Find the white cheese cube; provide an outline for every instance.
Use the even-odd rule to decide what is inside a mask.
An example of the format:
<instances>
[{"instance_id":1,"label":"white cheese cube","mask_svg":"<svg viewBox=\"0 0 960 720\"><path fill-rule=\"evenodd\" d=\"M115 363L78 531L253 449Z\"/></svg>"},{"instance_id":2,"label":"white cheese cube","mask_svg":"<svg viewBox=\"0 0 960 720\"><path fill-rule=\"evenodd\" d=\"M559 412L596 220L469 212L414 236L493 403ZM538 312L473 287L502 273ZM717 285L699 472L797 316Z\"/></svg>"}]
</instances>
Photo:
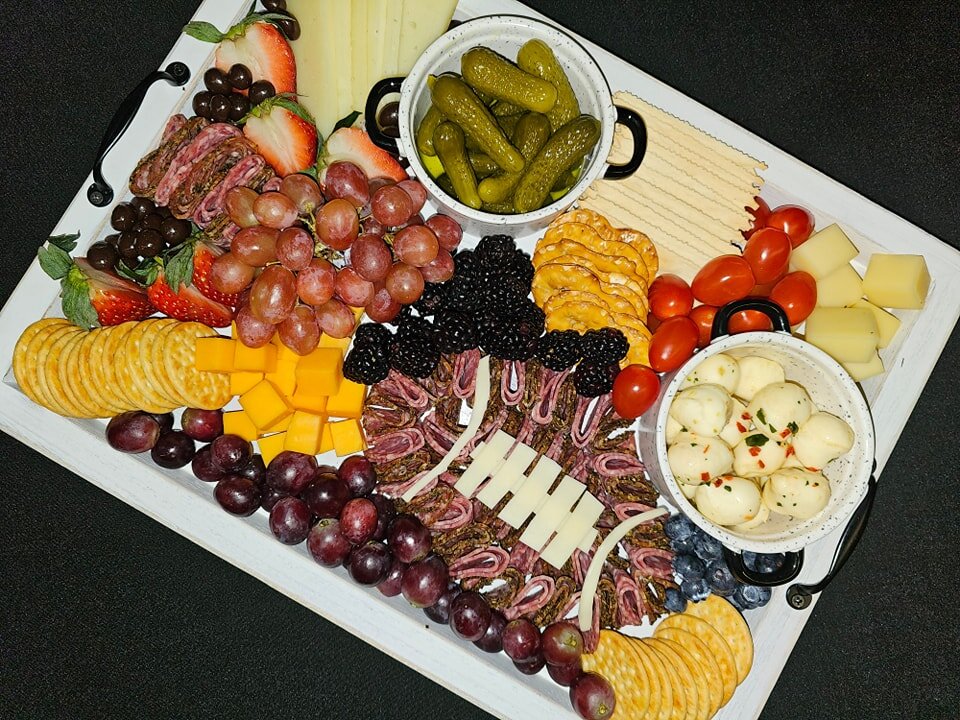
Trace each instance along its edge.
<instances>
[{"instance_id":1,"label":"white cheese cube","mask_svg":"<svg viewBox=\"0 0 960 720\"><path fill-rule=\"evenodd\" d=\"M822 279L817 280L817 306L836 307L844 307L849 306L861 299L863 292L862 278L851 265L845 264Z\"/></svg>"},{"instance_id":2,"label":"white cheese cube","mask_svg":"<svg viewBox=\"0 0 960 720\"><path fill-rule=\"evenodd\" d=\"M790 260L790 271L801 270L809 273L818 281L852 260L859 254L857 249L838 225L833 224L816 233L800 246L793 250Z\"/></svg>"},{"instance_id":3,"label":"white cheese cube","mask_svg":"<svg viewBox=\"0 0 960 720\"><path fill-rule=\"evenodd\" d=\"M499 518L512 527L518 529L537 508L547 495L554 481L560 474L562 470L561 466L551 459L542 455L534 468L522 483L511 499L499 514Z\"/></svg>"},{"instance_id":4,"label":"white cheese cube","mask_svg":"<svg viewBox=\"0 0 960 720\"><path fill-rule=\"evenodd\" d=\"M511 446L515 443L515 439L502 431L498 431L493 437L483 445L482 449L470 455L473 459L470 465L457 481L454 487L459 492L466 497L471 497L485 480L496 472L498 468L504 464L505 458Z\"/></svg>"},{"instance_id":5,"label":"white cheese cube","mask_svg":"<svg viewBox=\"0 0 960 720\"><path fill-rule=\"evenodd\" d=\"M503 463L492 473L492 479L477 493L477 499L487 507L493 508L499 503L506 493L511 491L524 477L524 473L539 454L532 448L523 444L518 444ZM459 481L455 487L459 491ZM511 441L515 440L511 437Z\"/></svg>"},{"instance_id":6,"label":"white cheese cube","mask_svg":"<svg viewBox=\"0 0 960 720\"><path fill-rule=\"evenodd\" d=\"M859 382L883 373L885 369L881 359L877 353L874 353L872 357L866 362L858 363L847 362L842 364L845 370L852 376L855 381Z\"/></svg>"},{"instance_id":7,"label":"white cheese cube","mask_svg":"<svg viewBox=\"0 0 960 720\"><path fill-rule=\"evenodd\" d=\"M869 361L878 347L879 335L876 319L871 311L863 308L831 308L817 307L806 320L805 339L842 363L860 363Z\"/></svg>"},{"instance_id":8,"label":"white cheese cube","mask_svg":"<svg viewBox=\"0 0 960 720\"><path fill-rule=\"evenodd\" d=\"M573 511L568 515L557 530L556 534L541 554L542 559L558 569L562 567L570 557L575 549L579 548L588 551L592 545L597 533L594 527L604 508L603 504L589 493L585 493L580 499ZM587 547L584 549L585 540Z\"/></svg>"},{"instance_id":9,"label":"white cheese cube","mask_svg":"<svg viewBox=\"0 0 960 720\"><path fill-rule=\"evenodd\" d=\"M912 255L874 254L870 259L864 279L864 292L867 300L878 306L894 308L919 309L924 306L930 283L930 276L923 255Z\"/></svg>"},{"instance_id":10,"label":"white cheese cube","mask_svg":"<svg viewBox=\"0 0 960 720\"><path fill-rule=\"evenodd\" d=\"M882 349L888 346L895 336L899 328L901 323L900 319L883 309L878 307L866 300L861 299L851 305L851 307L868 309L873 313L878 325L879 335L879 340L878 347Z\"/></svg>"},{"instance_id":11,"label":"white cheese cube","mask_svg":"<svg viewBox=\"0 0 960 720\"><path fill-rule=\"evenodd\" d=\"M520 537L520 541L537 552L541 551L562 523L570 516L573 507L587 488L581 483L567 474L562 479L559 485L543 504Z\"/></svg>"}]
</instances>

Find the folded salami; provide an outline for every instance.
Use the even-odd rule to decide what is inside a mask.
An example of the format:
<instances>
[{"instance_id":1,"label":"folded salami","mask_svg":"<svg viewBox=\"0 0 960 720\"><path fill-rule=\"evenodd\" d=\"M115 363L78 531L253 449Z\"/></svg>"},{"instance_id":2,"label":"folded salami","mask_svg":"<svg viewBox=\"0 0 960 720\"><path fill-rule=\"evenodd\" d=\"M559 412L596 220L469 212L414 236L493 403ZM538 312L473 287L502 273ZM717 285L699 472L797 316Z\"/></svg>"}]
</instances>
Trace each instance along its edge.
<instances>
[{"instance_id":1,"label":"folded salami","mask_svg":"<svg viewBox=\"0 0 960 720\"><path fill-rule=\"evenodd\" d=\"M141 160L131 175L129 182L132 193L141 196L153 197L160 182L165 175L173 159L185 146L189 145L202 130L209 125L209 121L198 117L187 119L178 114L169 120L160 145Z\"/></svg>"},{"instance_id":2,"label":"folded salami","mask_svg":"<svg viewBox=\"0 0 960 720\"><path fill-rule=\"evenodd\" d=\"M191 217L200 203L212 189L223 180L231 169L244 158L254 153L254 147L242 136L233 137L217 145L199 160L192 163L189 175L178 185L169 198L168 207L174 216L183 219Z\"/></svg>"},{"instance_id":3,"label":"folded salami","mask_svg":"<svg viewBox=\"0 0 960 720\"><path fill-rule=\"evenodd\" d=\"M204 228L219 215L223 212L226 193L231 189L238 186L250 187L267 163L260 154L253 154L242 159L228 171L223 180L211 190L207 194L199 204L193 216L193 220L199 227Z\"/></svg>"},{"instance_id":4,"label":"folded salami","mask_svg":"<svg viewBox=\"0 0 960 720\"><path fill-rule=\"evenodd\" d=\"M189 177L195 165L201 162L210 152L228 139L241 136L241 131L234 126L226 123L215 123L203 129L191 142L180 149L170 163L165 174L156 189L155 198L158 205L169 205L171 197Z\"/></svg>"}]
</instances>

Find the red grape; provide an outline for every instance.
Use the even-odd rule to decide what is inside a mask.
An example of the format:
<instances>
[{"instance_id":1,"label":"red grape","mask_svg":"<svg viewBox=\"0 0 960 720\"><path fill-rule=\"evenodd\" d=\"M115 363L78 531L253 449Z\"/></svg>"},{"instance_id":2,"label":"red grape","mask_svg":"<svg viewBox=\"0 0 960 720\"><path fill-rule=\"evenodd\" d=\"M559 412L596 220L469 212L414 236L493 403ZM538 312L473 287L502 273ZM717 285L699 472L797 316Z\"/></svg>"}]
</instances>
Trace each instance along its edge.
<instances>
[{"instance_id":1,"label":"red grape","mask_svg":"<svg viewBox=\"0 0 960 720\"><path fill-rule=\"evenodd\" d=\"M499 653L503 650L502 634L507 622L506 618L501 611L495 609L491 611L491 619L487 629L482 637L474 642L477 647L482 650L489 653Z\"/></svg>"},{"instance_id":2,"label":"red grape","mask_svg":"<svg viewBox=\"0 0 960 720\"><path fill-rule=\"evenodd\" d=\"M352 548L352 544L340 533L339 522L335 519L321 519L310 531L307 538L307 548L316 562L327 567L335 567L341 565L348 556Z\"/></svg>"},{"instance_id":3,"label":"red grape","mask_svg":"<svg viewBox=\"0 0 960 720\"><path fill-rule=\"evenodd\" d=\"M301 491L300 496L307 504L313 513L322 518L338 518L344 506L351 498L349 489L344 482L336 477L320 476L311 482Z\"/></svg>"},{"instance_id":4,"label":"red grape","mask_svg":"<svg viewBox=\"0 0 960 720\"><path fill-rule=\"evenodd\" d=\"M167 430L162 432L151 450L151 457L154 463L162 467L170 469L180 468L191 462L196 452L195 443L190 437L180 430Z\"/></svg>"},{"instance_id":5,"label":"red grape","mask_svg":"<svg viewBox=\"0 0 960 720\"><path fill-rule=\"evenodd\" d=\"M316 477L317 469L317 462L314 456L292 451L283 451L273 458L267 467L266 481L269 485L292 495L299 494Z\"/></svg>"},{"instance_id":6,"label":"red grape","mask_svg":"<svg viewBox=\"0 0 960 720\"><path fill-rule=\"evenodd\" d=\"M321 333L314 309L310 306L298 305L291 312L277 327L279 336L284 345L293 351L298 355L303 356L312 352L319 343Z\"/></svg>"},{"instance_id":7,"label":"red grape","mask_svg":"<svg viewBox=\"0 0 960 720\"><path fill-rule=\"evenodd\" d=\"M415 212L414 203L410 196L401 188L395 185L387 185L380 188L373 193L371 200L371 208L373 216L378 222L388 227L394 227L404 224Z\"/></svg>"},{"instance_id":8,"label":"red grape","mask_svg":"<svg viewBox=\"0 0 960 720\"><path fill-rule=\"evenodd\" d=\"M436 214L426 219L425 225L431 229L436 235L441 248L451 252L458 247L462 238L462 230L459 224L451 217L441 214Z\"/></svg>"},{"instance_id":9,"label":"red grape","mask_svg":"<svg viewBox=\"0 0 960 720\"><path fill-rule=\"evenodd\" d=\"M411 304L421 297L424 287L424 277L418 269L402 262L397 262L391 268L385 280L385 286L392 298L402 304Z\"/></svg>"},{"instance_id":10,"label":"red grape","mask_svg":"<svg viewBox=\"0 0 960 720\"><path fill-rule=\"evenodd\" d=\"M416 226L420 226L424 225L424 220L421 214L415 213L405 222L399 225L392 228L394 231L398 231L407 227Z\"/></svg>"},{"instance_id":11,"label":"red grape","mask_svg":"<svg viewBox=\"0 0 960 720\"><path fill-rule=\"evenodd\" d=\"M416 267L422 267L433 261L438 255L439 246L436 235L430 229L423 225L412 225L401 230L395 235L393 248L399 260Z\"/></svg>"},{"instance_id":12,"label":"red grape","mask_svg":"<svg viewBox=\"0 0 960 720\"><path fill-rule=\"evenodd\" d=\"M376 177L370 179L368 183L368 192L371 197L375 194L378 189L387 186L394 185L395 181L389 178L383 177Z\"/></svg>"},{"instance_id":13,"label":"red grape","mask_svg":"<svg viewBox=\"0 0 960 720\"><path fill-rule=\"evenodd\" d=\"M396 517L388 530L388 546L393 554L404 562L411 563L421 560L427 556L431 549L432 541L430 530L415 516L404 514Z\"/></svg>"},{"instance_id":14,"label":"red grape","mask_svg":"<svg viewBox=\"0 0 960 720\"><path fill-rule=\"evenodd\" d=\"M307 267L299 271L297 278L297 293L302 301L311 305L321 305L331 299L335 293L336 268L324 258L314 258Z\"/></svg>"},{"instance_id":15,"label":"red grape","mask_svg":"<svg viewBox=\"0 0 960 720\"><path fill-rule=\"evenodd\" d=\"M491 620L491 610L486 601L477 591L464 591L452 601L450 615L450 624L455 634L464 639L473 642L481 638L485 632Z\"/></svg>"},{"instance_id":16,"label":"red grape","mask_svg":"<svg viewBox=\"0 0 960 720\"><path fill-rule=\"evenodd\" d=\"M571 687L579 678L583 674L581 661L579 659L567 665L554 665L547 663L547 667L548 673L555 683L564 687Z\"/></svg>"},{"instance_id":17,"label":"red grape","mask_svg":"<svg viewBox=\"0 0 960 720\"><path fill-rule=\"evenodd\" d=\"M435 603L428 607L424 608L424 613L432 620L440 624L448 624L450 620L450 615L452 603L462 591L460 585L454 582L449 582L445 591Z\"/></svg>"},{"instance_id":18,"label":"red grape","mask_svg":"<svg viewBox=\"0 0 960 720\"><path fill-rule=\"evenodd\" d=\"M372 282L383 281L391 267L393 259L390 249L380 237L368 234L364 234L359 236L350 248L350 264L363 278Z\"/></svg>"},{"instance_id":19,"label":"red grape","mask_svg":"<svg viewBox=\"0 0 960 720\"><path fill-rule=\"evenodd\" d=\"M300 173L287 175L281 182L279 191L292 200L300 214L308 214L313 212L323 204L323 196L317 183L310 177Z\"/></svg>"},{"instance_id":20,"label":"red grape","mask_svg":"<svg viewBox=\"0 0 960 720\"><path fill-rule=\"evenodd\" d=\"M284 320L293 309L297 301L296 278L291 271L281 265L272 265L264 269L254 282L250 292L249 304L251 312L262 321L276 325Z\"/></svg>"},{"instance_id":21,"label":"red grape","mask_svg":"<svg viewBox=\"0 0 960 720\"><path fill-rule=\"evenodd\" d=\"M409 565L404 572L401 582L401 587L404 598L414 607L423 608L434 605L444 593L449 579L448 569L446 564L439 556L433 555Z\"/></svg>"},{"instance_id":22,"label":"red grape","mask_svg":"<svg viewBox=\"0 0 960 720\"><path fill-rule=\"evenodd\" d=\"M373 299L374 291L374 284L363 278L353 267L345 267L338 271L336 279L336 291L339 298L351 307L364 307Z\"/></svg>"},{"instance_id":23,"label":"red grape","mask_svg":"<svg viewBox=\"0 0 960 720\"><path fill-rule=\"evenodd\" d=\"M122 452L131 453L141 453L150 450L158 440L161 431L160 426L156 419L145 413L139 412L126 412L112 418L109 422L106 429L106 438L111 447Z\"/></svg>"},{"instance_id":24,"label":"red grape","mask_svg":"<svg viewBox=\"0 0 960 720\"><path fill-rule=\"evenodd\" d=\"M235 473L252 480L260 486L265 485L266 469L262 456L258 453L253 453L245 464Z\"/></svg>"},{"instance_id":25,"label":"red grape","mask_svg":"<svg viewBox=\"0 0 960 720\"><path fill-rule=\"evenodd\" d=\"M362 233L377 236L375 237L383 238L386 232L386 228L371 216L367 216L362 223Z\"/></svg>"},{"instance_id":26,"label":"red grape","mask_svg":"<svg viewBox=\"0 0 960 720\"><path fill-rule=\"evenodd\" d=\"M585 673L571 686L570 693L571 704L579 716L585 720L605 720L613 715L616 704L615 694L609 682L600 675L593 673Z\"/></svg>"},{"instance_id":27,"label":"red grape","mask_svg":"<svg viewBox=\"0 0 960 720\"><path fill-rule=\"evenodd\" d=\"M235 316L238 337L245 346L254 348L263 346L270 342L275 332L275 326L261 320L254 315L247 304L239 308Z\"/></svg>"},{"instance_id":28,"label":"red grape","mask_svg":"<svg viewBox=\"0 0 960 720\"><path fill-rule=\"evenodd\" d=\"M202 442L210 442L223 433L223 417L222 410L211 410L195 408L186 408L181 417L181 428L189 437Z\"/></svg>"},{"instance_id":29,"label":"red grape","mask_svg":"<svg viewBox=\"0 0 960 720\"><path fill-rule=\"evenodd\" d=\"M317 318L322 331L334 338L342 338L349 337L353 332L356 323L356 319L352 311L343 303L336 299L332 299L316 308Z\"/></svg>"},{"instance_id":30,"label":"red grape","mask_svg":"<svg viewBox=\"0 0 960 720\"><path fill-rule=\"evenodd\" d=\"M231 221L241 228L253 227L259 224L253 212L253 204L260 195L250 187L237 186L230 189L224 197L224 206Z\"/></svg>"},{"instance_id":31,"label":"red grape","mask_svg":"<svg viewBox=\"0 0 960 720\"><path fill-rule=\"evenodd\" d=\"M440 248L434 260L428 264L419 269L426 282L437 283L445 282L454 276L455 266L453 258L447 250Z\"/></svg>"},{"instance_id":32,"label":"red grape","mask_svg":"<svg viewBox=\"0 0 960 720\"><path fill-rule=\"evenodd\" d=\"M427 192L424 186L418 180L412 179L408 179L397 183L397 187L402 188L410 197L413 203L413 213L419 213L426 201L427 197Z\"/></svg>"},{"instance_id":33,"label":"red grape","mask_svg":"<svg viewBox=\"0 0 960 720\"><path fill-rule=\"evenodd\" d=\"M534 675L541 671L546 663L541 653L527 660L523 661L514 661L515 668L520 672L527 675Z\"/></svg>"},{"instance_id":34,"label":"red grape","mask_svg":"<svg viewBox=\"0 0 960 720\"><path fill-rule=\"evenodd\" d=\"M392 559L386 547L381 543L374 541L369 541L364 544L354 548L349 557L349 565L348 569L351 576L358 584L371 586L376 585L385 579L391 567Z\"/></svg>"},{"instance_id":35,"label":"red grape","mask_svg":"<svg viewBox=\"0 0 960 720\"><path fill-rule=\"evenodd\" d=\"M371 539L376 529L377 521L377 510L375 505L370 501L364 498L354 498L346 503L342 509L339 517L343 534L352 542L359 545Z\"/></svg>"},{"instance_id":36,"label":"red grape","mask_svg":"<svg viewBox=\"0 0 960 720\"><path fill-rule=\"evenodd\" d=\"M251 456L251 447L248 441L236 435L228 434L216 438L210 445L213 460L220 469L229 473L236 473L248 462Z\"/></svg>"},{"instance_id":37,"label":"red grape","mask_svg":"<svg viewBox=\"0 0 960 720\"><path fill-rule=\"evenodd\" d=\"M285 498L291 497L290 494L267 485L261 484L261 507L269 513L278 502Z\"/></svg>"},{"instance_id":38,"label":"red grape","mask_svg":"<svg viewBox=\"0 0 960 720\"><path fill-rule=\"evenodd\" d=\"M390 597L394 597L398 595L402 592L402 580L407 566L394 557L391 563L390 568L386 576L377 586L378 591L385 596Z\"/></svg>"},{"instance_id":39,"label":"red grape","mask_svg":"<svg viewBox=\"0 0 960 720\"><path fill-rule=\"evenodd\" d=\"M356 209L349 201L342 199L334 199L323 206L316 214L316 231L319 238L324 244L336 250L344 251L350 246L359 234L359 217Z\"/></svg>"},{"instance_id":40,"label":"red grape","mask_svg":"<svg viewBox=\"0 0 960 720\"><path fill-rule=\"evenodd\" d=\"M336 471L337 477L344 482L355 497L365 496L373 490L376 485L377 479L376 471L372 462L361 455L354 455L345 459Z\"/></svg>"},{"instance_id":41,"label":"red grape","mask_svg":"<svg viewBox=\"0 0 960 720\"><path fill-rule=\"evenodd\" d=\"M213 459L211 449L209 445L202 448L195 454L191 464L191 468L195 477L204 482L216 482L223 478L225 472L217 466Z\"/></svg>"},{"instance_id":42,"label":"red grape","mask_svg":"<svg viewBox=\"0 0 960 720\"><path fill-rule=\"evenodd\" d=\"M367 314L373 322L383 323L392 321L399 313L401 309L401 305L393 298L385 286L380 286L376 288L374 298L365 308Z\"/></svg>"},{"instance_id":43,"label":"red grape","mask_svg":"<svg viewBox=\"0 0 960 720\"><path fill-rule=\"evenodd\" d=\"M520 662L528 661L541 654L541 639L540 632L536 625L526 618L517 618L506 625L503 632L503 643L504 651L512 660Z\"/></svg>"},{"instance_id":44,"label":"red grape","mask_svg":"<svg viewBox=\"0 0 960 720\"><path fill-rule=\"evenodd\" d=\"M353 163L344 161L337 161L330 164L326 169L324 180L324 188L328 198L349 200L356 208L361 208L369 202L370 196L367 177L363 170Z\"/></svg>"},{"instance_id":45,"label":"red grape","mask_svg":"<svg viewBox=\"0 0 960 720\"><path fill-rule=\"evenodd\" d=\"M302 228L296 227L290 227L281 231L276 244L276 250L277 258L283 266L293 271L298 271L308 266L313 258L314 250L314 241L310 234Z\"/></svg>"},{"instance_id":46,"label":"red grape","mask_svg":"<svg viewBox=\"0 0 960 720\"><path fill-rule=\"evenodd\" d=\"M306 504L297 497L286 497L276 502L270 511L269 524L271 531L280 542L290 545L295 545L305 540L310 530L311 514Z\"/></svg>"},{"instance_id":47,"label":"red grape","mask_svg":"<svg viewBox=\"0 0 960 720\"><path fill-rule=\"evenodd\" d=\"M242 262L253 267L261 267L276 260L276 243L279 236L278 230L257 225L252 227L246 228L237 233L231 242L231 251Z\"/></svg>"},{"instance_id":48,"label":"red grape","mask_svg":"<svg viewBox=\"0 0 960 720\"><path fill-rule=\"evenodd\" d=\"M557 621L546 627L542 635L543 654L547 662L552 665L566 665L579 660L583 651L583 637L579 630L569 622L563 621Z\"/></svg>"},{"instance_id":49,"label":"red grape","mask_svg":"<svg viewBox=\"0 0 960 720\"><path fill-rule=\"evenodd\" d=\"M260 224L266 227L280 230L295 224L298 216L297 207L293 200L280 192L266 192L259 196L253 205L253 212Z\"/></svg>"},{"instance_id":50,"label":"red grape","mask_svg":"<svg viewBox=\"0 0 960 720\"><path fill-rule=\"evenodd\" d=\"M237 475L228 475L217 483L214 493L215 498L226 511L239 516L250 516L259 508L261 499L261 491L258 485L247 478Z\"/></svg>"},{"instance_id":51,"label":"red grape","mask_svg":"<svg viewBox=\"0 0 960 720\"><path fill-rule=\"evenodd\" d=\"M218 292L229 294L239 293L253 281L255 273L255 268L241 261L234 253L228 252L214 259L210 272L210 282Z\"/></svg>"},{"instance_id":52,"label":"red grape","mask_svg":"<svg viewBox=\"0 0 960 720\"><path fill-rule=\"evenodd\" d=\"M369 498L377 508L378 514L378 518L377 527L374 533L373 539L382 540L386 538L388 530L396 514L396 510L393 501L383 495L375 494L369 494Z\"/></svg>"}]
</instances>

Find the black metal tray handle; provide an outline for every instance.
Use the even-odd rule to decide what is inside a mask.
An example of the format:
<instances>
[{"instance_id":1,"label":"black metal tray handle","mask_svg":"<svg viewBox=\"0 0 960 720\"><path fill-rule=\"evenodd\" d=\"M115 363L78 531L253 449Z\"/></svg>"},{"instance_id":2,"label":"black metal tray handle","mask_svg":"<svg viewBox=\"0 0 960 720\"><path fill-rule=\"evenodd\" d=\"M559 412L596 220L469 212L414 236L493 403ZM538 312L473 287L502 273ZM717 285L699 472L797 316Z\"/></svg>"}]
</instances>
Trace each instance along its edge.
<instances>
[{"instance_id":1,"label":"black metal tray handle","mask_svg":"<svg viewBox=\"0 0 960 720\"><path fill-rule=\"evenodd\" d=\"M382 132L377 121L377 115L380 104L384 97L392 93L399 93L404 77L392 77L381 80L374 84L369 93L364 110L365 129L372 142L379 147L396 156L399 156L398 140Z\"/></svg>"},{"instance_id":2,"label":"black metal tray handle","mask_svg":"<svg viewBox=\"0 0 960 720\"><path fill-rule=\"evenodd\" d=\"M104 207L110 204L115 196L113 190L102 174L102 165L105 157L125 132L136 115L149 88L158 80L163 80L174 86L184 86L188 81L191 74L189 68L183 62L172 62L165 69L152 71L121 103L110 122L97 151L97 156L92 170L94 181L87 191L87 197L90 203L97 207Z\"/></svg>"}]
</instances>

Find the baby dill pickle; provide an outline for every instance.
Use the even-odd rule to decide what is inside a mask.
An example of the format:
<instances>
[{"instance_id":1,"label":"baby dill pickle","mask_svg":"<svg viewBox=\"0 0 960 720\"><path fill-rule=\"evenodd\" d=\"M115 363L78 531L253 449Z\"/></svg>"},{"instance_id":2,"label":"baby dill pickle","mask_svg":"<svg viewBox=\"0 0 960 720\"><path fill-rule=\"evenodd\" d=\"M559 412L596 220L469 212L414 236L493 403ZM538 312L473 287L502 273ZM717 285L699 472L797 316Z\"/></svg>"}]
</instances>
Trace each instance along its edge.
<instances>
[{"instance_id":1,"label":"baby dill pickle","mask_svg":"<svg viewBox=\"0 0 960 720\"><path fill-rule=\"evenodd\" d=\"M468 156L471 166L478 178L485 178L492 175L500 170L499 166L488 156L483 153L468 151Z\"/></svg>"},{"instance_id":2,"label":"baby dill pickle","mask_svg":"<svg viewBox=\"0 0 960 720\"><path fill-rule=\"evenodd\" d=\"M579 103L566 74L549 46L540 39L532 39L525 43L518 52L517 63L521 69L551 83L557 89L557 101L547 114L555 131L580 114Z\"/></svg>"},{"instance_id":3,"label":"baby dill pickle","mask_svg":"<svg viewBox=\"0 0 960 720\"><path fill-rule=\"evenodd\" d=\"M481 205L481 200L478 194L476 176L468 158L463 131L457 124L448 120L440 123L434 131L433 142L436 153L443 165L447 176L455 191L455 195L459 201L472 208L479 209Z\"/></svg>"},{"instance_id":4,"label":"baby dill pickle","mask_svg":"<svg viewBox=\"0 0 960 720\"><path fill-rule=\"evenodd\" d=\"M500 99L529 110L544 113L552 109L557 100L557 88L550 82L521 69L502 56L487 47L473 47L461 57L461 72L464 79L471 87Z\"/></svg>"},{"instance_id":5,"label":"baby dill pickle","mask_svg":"<svg viewBox=\"0 0 960 720\"><path fill-rule=\"evenodd\" d=\"M421 121L416 131L415 138L417 148L421 154L432 156L436 155L433 145L433 133L436 128L444 118L442 114L435 106L431 105Z\"/></svg>"},{"instance_id":6,"label":"baby dill pickle","mask_svg":"<svg viewBox=\"0 0 960 720\"><path fill-rule=\"evenodd\" d=\"M544 114L530 112L523 116L518 122L512 136L513 141L529 164L537 155L549 139L551 133L550 122ZM502 172L482 180L477 188L482 201L486 203L497 203L508 199L523 176L523 172L516 173Z\"/></svg>"}]
</instances>

